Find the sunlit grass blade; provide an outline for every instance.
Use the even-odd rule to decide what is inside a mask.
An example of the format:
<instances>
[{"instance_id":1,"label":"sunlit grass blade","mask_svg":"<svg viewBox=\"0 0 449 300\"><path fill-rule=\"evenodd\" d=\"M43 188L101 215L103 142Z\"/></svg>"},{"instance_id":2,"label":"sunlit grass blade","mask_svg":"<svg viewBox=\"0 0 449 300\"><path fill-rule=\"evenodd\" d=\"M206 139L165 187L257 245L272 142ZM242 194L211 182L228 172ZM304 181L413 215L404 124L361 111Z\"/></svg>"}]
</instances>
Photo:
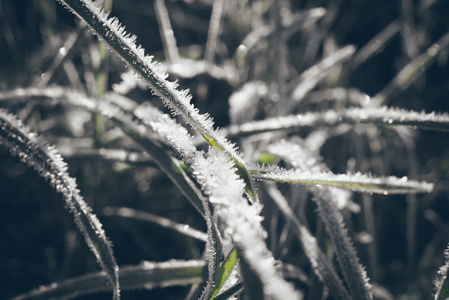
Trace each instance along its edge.
<instances>
[{"instance_id":1,"label":"sunlit grass blade","mask_svg":"<svg viewBox=\"0 0 449 300\"><path fill-rule=\"evenodd\" d=\"M133 209L122 207L112 207L108 206L103 208L103 215L108 216L116 216L124 218L136 219L145 221L153 223L158 225L178 232L183 235L189 236L196 239L201 241L206 242L208 235L205 233L190 227L189 225L183 224L178 223L166 218L162 217L146 212L140 211Z\"/></svg>"},{"instance_id":2,"label":"sunlit grass blade","mask_svg":"<svg viewBox=\"0 0 449 300\"><path fill-rule=\"evenodd\" d=\"M75 180L67 174L67 166L60 155L53 147L48 145L44 140L33 133L17 119L13 115L9 114L4 110L0 110L0 142L8 148L12 154L19 156L22 161L39 173L39 175L48 180L53 188L62 195L70 212L73 214L75 222L85 238L87 244L96 257L99 263L103 269L111 285L114 295L114 299L119 299L120 292L118 274L118 267L113 254L111 245L107 238L100 222L80 195Z\"/></svg>"},{"instance_id":3,"label":"sunlit grass blade","mask_svg":"<svg viewBox=\"0 0 449 300\"><path fill-rule=\"evenodd\" d=\"M160 263L150 262L144 262L139 265L122 267L119 272L122 290L149 289L175 286L181 286L200 283L206 279L204 277L206 265L204 261L197 260L185 261L178 261L174 260ZM107 277L104 272L98 272L41 287L28 293L13 298L13 300L55 299L70 299L92 294L111 291Z\"/></svg>"},{"instance_id":4,"label":"sunlit grass blade","mask_svg":"<svg viewBox=\"0 0 449 300\"><path fill-rule=\"evenodd\" d=\"M320 173L316 172L304 171L297 169L287 170L275 167L258 170L251 170L251 175L254 179L274 181L285 183L293 183L301 185L308 185L331 186L362 192L384 194L427 193L433 190L433 184L411 180L406 177L398 178L393 176L387 177L374 177L359 173L351 174L334 174L330 172L324 172Z\"/></svg>"}]
</instances>

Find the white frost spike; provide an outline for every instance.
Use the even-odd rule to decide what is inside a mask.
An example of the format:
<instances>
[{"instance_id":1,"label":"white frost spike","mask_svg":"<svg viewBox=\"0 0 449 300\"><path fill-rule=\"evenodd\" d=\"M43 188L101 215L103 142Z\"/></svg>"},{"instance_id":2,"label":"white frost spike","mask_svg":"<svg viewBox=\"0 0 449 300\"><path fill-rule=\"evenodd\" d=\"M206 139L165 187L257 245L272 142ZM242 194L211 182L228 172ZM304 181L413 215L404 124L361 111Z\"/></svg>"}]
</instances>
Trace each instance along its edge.
<instances>
[{"instance_id":1,"label":"white frost spike","mask_svg":"<svg viewBox=\"0 0 449 300\"><path fill-rule=\"evenodd\" d=\"M108 241L102 228L101 224L95 215L91 213L91 209L85 202L79 193L75 180L67 174L67 166L59 154L53 146L49 146L43 139L34 134L15 117L4 110L0 109L0 142L10 149L11 153L20 157L22 161L39 173L39 175L50 181L50 183L63 197L79 229L83 234L89 247L96 257L99 263L108 276L114 292L114 299L119 299L120 291L118 277L118 267L115 261L110 242Z\"/></svg>"}]
</instances>

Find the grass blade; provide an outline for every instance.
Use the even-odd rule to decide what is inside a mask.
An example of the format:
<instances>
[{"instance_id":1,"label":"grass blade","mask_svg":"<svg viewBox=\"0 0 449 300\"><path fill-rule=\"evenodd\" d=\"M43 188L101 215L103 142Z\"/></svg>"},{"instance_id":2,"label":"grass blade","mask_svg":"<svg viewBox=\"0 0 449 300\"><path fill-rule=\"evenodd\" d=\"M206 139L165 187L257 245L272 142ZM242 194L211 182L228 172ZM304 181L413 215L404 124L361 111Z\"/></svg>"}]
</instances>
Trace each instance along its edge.
<instances>
[{"instance_id":1,"label":"grass blade","mask_svg":"<svg viewBox=\"0 0 449 300\"><path fill-rule=\"evenodd\" d=\"M194 238L201 241L206 242L208 237L206 233L200 231L189 227L189 225L181 224L159 216L145 212L140 211L133 209L122 207L112 207L108 206L103 208L103 215L108 216L118 216L124 218L137 219L156 224L162 227L177 231L181 234Z\"/></svg>"},{"instance_id":2,"label":"grass blade","mask_svg":"<svg viewBox=\"0 0 449 300\"><path fill-rule=\"evenodd\" d=\"M204 276L205 266L205 261L190 260L192 261L171 261L159 263L148 262L144 262L136 266L129 266L121 268L119 272L122 290L147 289L152 289L158 287L167 287L171 286L195 284L200 283L205 280ZM13 300L55 299L70 299L96 293L110 291L111 287L108 284L108 279L104 272L98 272L71 279L61 282L41 287L28 293L13 298Z\"/></svg>"},{"instance_id":3,"label":"grass blade","mask_svg":"<svg viewBox=\"0 0 449 300\"><path fill-rule=\"evenodd\" d=\"M287 170L275 167L270 168L251 170L251 175L254 179L261 180L267 180L288 183L293 183L301 185L313 185L332 186L347 189L354 191L383 194L395 194L414 193L431 192L433 188L433 184L411 180L406 177L398 178L393 176L387 177L373 177L359 173L351 174L334 174L330 172L324 172L320 173L316 172L304 171L297 169Z\"/></svg>"},{"instance_id":4,"label":"grass blade","mask_svg":"<svg viewBox=\"0 0 449 300\"><path fill-rule=\"evenodd\" d=\"M220 268L219 274L214 287L213 293L210 299L212 300L217 294L223 286L226 281L237 263L238 259L236 250L232 249L231 251Z\"/></svg>"},{"instance_id":5,"label":"grass blade","mask_svg":"<svg viewBox=\"0 0 449 300\"><path fill-rule=\"evenodd\" d=\"M30 132L21 122L12 115L8 114L5 110L0 110L0 142L10 149L11 153L20 157L22 161L39 173L39 175L50 181L50 183L63 197L79 229L83 234L87 244L96 257L100 265L106 273L114 294L114 299L119 299L120 292L118 276L118 266L115 260L110 242L107 239L101 224L95 215L91 213L91 209L85 202L79 193L75 180L68 175L67 170L67 166L55 149L47 144L43 139Z\"/></svg>"},{"instance_id":6,"label":"grass blade","mask_svg":"<svg viewBox=\"0 0 449 300\"><path fill-rule=\"evenodd\" d=\"M229 137L244 137L269 132L292 132L299 131L304 128L331 127L343 124L348 124L352 125L359 124L370 124L384 126L410 126L417 129L440 131L446 132L449 131L449 116L447 113L443 114L418 112L397 108L379 107L381 108L369 107L364 108L352 108L336 111L316 112L312 112L301 115L293 115L268 119L261 121L249 122L239 125L233 125L221 131Z\"/></svg>"}]
</instances>

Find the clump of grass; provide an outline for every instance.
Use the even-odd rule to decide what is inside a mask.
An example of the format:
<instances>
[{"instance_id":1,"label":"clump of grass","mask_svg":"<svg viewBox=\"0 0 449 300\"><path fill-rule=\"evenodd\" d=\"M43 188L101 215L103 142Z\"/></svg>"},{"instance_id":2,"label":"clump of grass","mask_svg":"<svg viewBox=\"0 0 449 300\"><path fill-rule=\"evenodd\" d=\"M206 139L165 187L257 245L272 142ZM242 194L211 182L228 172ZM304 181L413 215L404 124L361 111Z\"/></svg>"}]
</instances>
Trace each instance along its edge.
<instances>
[{"instance_id":1,"label":"clump of grass","mask_svg":"<svg viewBox=\"0 0 449 300\"><path fill-rule=\"evenodd\" d=\"M210 16L201 58L194 55L197 45L179 45L177 29L188 14L174 8L179 4L155 0L154 11L164 52L149 54L166 57L159 63L136 43L137 37L128 33L118 19L104 12L111 8L111 1L59 0L61 4L81 20L67 42L59 41L58 56L51 61L47 72L29 86L17 85L0 92L0 104L9 110L0 110L0 141L3 146L46 179L63 197L90 249L104 272L89 271L80 277L71 276L27 293L21 290L17 299L52 298L71 298L112 290L114 300L127 291L177 286L190 286L181 293L187 299L225 299L229 297L255 299L312 299L330 296L336 299L389 299L396 291L379 273L388 271L389 265L378 267L380 246L383 242L376 224L381 217L374 206L392 195L407 195L407 212L394 212L405 216L409 228L405 236L407 263L401 270L405 278L407 268L411 275L405 282L411 287L418 278L417 267L428 268L427 276L437 273L433 261L422 267L426 256L413 250L417 242L417 203L440 189L419 172L415 131L420 130L448 132L449 123L448 113L419 112L407 107L386 107L421 78L426 70L448 51L448 35L424 42L419 41L409 1L403 1L400 16L363 47L341 44L333 30L342 5L296 7L288 1L192 1L181 4L192 10L208 7ZM385 86L372 94L351 85L352 76L398 34L404 43L406 62ZM144 211L150 204L132 208L109 192L90 208L83 199L56 148L82 172L88 172L81 187L95 187L102 174L109 185L121 178L136 178L120 185L125 190L137 182L145 204L163 196L155 211ZM124 220L145 221L171 232L172 242L157 240L153 246L135 225L125 226L136 246L130 245L127 238L115 239L113 229L114 254L104 229ZM445 298L447 266L442 266L436 281L436 300ZM180 235L188 246L181 250L182 258L161 258L164 247L173 252ZM119 250L134 251L139 244L142 248L141 264ZM216 118L226 113L229 119L220 130L205 108ZM172 183L154 184L152 196L147 182L166 178ZM178 222L159 215L156 211L180 215ZM406 290L405 295L419 297L428 286L420 290ZM98 45L85 35L86 27L101 41ZM74 55L79 44L88 48L80 54L81 64ZM431 14L434 7L423 5L419 14ZM193 218L205 231L190 228L188 224ZM238 42L233 44L225 31L232 29ZM97 209L106 227L91 213ZM407 160L397 157L397 148L406 154ZM147 87L153 95L138 95ZM107 85L107 79L116 77L115 85ZM57 79L57 69L68 81ZM109 61L105 48L116 58ZM8 39L8 45L13 49L16 41ZM159 39L151 37L149 43L159 43ZM49 146L45 139L52 141L57 147ZM423 280L431 284L434 275ZM194 81L192 93L186 88ZM222 96L226 105L214 98ZM194 209L188 211L185 199ZM427 212L435 212L430 204ZM221 95L228 88L230 95ZM175 205L183 207L176 213ZM167 292L164 297L175 297Z\"/></svg>"}]
</instances>

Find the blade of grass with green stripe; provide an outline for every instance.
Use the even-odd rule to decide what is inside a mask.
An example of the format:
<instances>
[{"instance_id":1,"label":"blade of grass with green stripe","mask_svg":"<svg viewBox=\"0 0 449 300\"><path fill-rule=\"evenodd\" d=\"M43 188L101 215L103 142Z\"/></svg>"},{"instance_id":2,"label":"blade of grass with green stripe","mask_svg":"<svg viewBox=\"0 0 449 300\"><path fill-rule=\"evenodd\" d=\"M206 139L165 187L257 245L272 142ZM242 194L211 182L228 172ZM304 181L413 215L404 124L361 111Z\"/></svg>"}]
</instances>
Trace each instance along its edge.
<instances>
[{"instance_id":1,"label":"blade of grass with green stripe","mask_svg":"<svg viewBox=\"0 0 449 300\"><path fill-rule=\"evenodd\" d=\"M235 249L232 249L225 260L220 268L219 274L214 287L213 293L210 299L210 300L214 299L217 294L223 286L226 281L229 277L231 273L238 261L237 253Z\"/></svg>"}]
</instances>

